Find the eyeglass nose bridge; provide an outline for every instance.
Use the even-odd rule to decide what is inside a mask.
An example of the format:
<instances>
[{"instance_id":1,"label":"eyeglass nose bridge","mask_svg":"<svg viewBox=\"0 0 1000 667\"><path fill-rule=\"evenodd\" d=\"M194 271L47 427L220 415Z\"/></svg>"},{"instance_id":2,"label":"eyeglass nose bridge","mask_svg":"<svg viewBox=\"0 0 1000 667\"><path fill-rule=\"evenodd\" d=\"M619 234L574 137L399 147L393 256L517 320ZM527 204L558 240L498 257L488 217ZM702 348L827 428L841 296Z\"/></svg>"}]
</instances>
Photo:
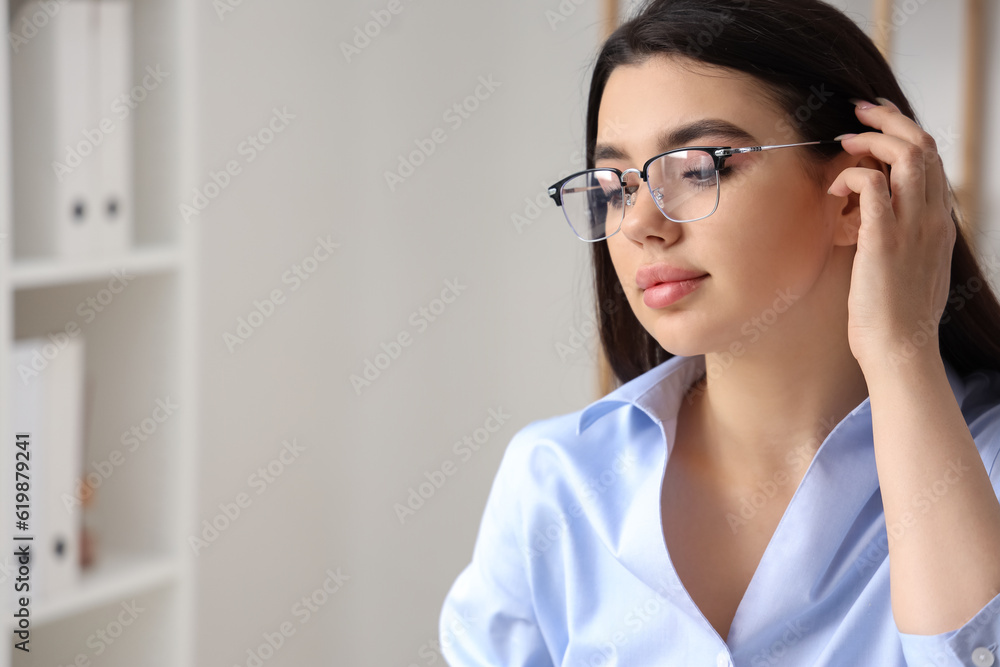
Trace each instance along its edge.
<instances>
[{"instance_id":1,"label":"eyeglass nose bridge","mask_svg":"<svg viewBox=\"0 0 1000 667\"><path fill-rule=\"evenodd\" d=\"M621 184L625 195L624 202L625 206L634 206L636 196L641 186L641 182L646 180L646 176L642 170L631 168L622 172L621 177ZM628 173L634 173L638 175L639 179L639 184L635 185L628 185L626 181Z\"/></svg>"}]
</instances>

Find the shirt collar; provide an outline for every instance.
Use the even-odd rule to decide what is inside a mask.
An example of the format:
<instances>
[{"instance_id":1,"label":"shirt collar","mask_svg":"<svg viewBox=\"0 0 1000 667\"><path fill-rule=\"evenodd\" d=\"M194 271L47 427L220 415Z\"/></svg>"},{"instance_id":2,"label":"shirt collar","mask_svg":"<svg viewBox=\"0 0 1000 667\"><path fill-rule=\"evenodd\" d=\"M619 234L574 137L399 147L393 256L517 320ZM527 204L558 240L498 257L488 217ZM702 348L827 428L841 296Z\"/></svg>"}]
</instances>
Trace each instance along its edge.
<instances>
[{"instance_id":1,"label":"shirt collar","mask_svg":"<svg viewBox=\"0 0 1000 667\"><path fill-rule=\"evenodd\" d=\"M630 404L637 406L649 415L654 421L663 422L675 418L678 411L680 399L689 386L705 372L705 355L687 357L676 355L661 364L625 383L602 398L590 404L581 411L577 432L581 433L602 416L623 405Z\"/></svg>"},{"instance_id":2,"label":"shirt collar","mask_svg":"<svg viewBox=\"0 0 1000 667\"><path fill-rule=\"evenodd\" d=\"M705 371L705 355L687 357L676 355L666 361L622 385L602 398L589 404L581 411L577 428L577 434L581 433L602 416L626 404L632 404L641 409L655 421L662 423L676 418L680 400L686 391ZM968 387L956 370L946 359L942 359L950 386L960 407L968 392ZM870 411L870 398L866 397L850 414L854 415Z\"/></svg>"}]
</instances>

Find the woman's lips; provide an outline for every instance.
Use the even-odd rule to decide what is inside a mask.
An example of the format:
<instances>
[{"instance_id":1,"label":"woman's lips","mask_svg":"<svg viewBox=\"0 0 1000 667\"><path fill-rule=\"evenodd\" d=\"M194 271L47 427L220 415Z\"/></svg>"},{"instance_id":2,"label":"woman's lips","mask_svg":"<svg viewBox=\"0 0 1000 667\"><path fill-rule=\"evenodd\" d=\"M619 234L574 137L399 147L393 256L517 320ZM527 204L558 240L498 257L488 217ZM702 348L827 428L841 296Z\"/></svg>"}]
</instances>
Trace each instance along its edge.
<instances>
[{"instance_id":1,"label":"woman's lips","mask_svg":"<svg viewBox=\"0 0 1000 667\"><path fill-rule=\"evenodd\" d=\"M657 309L666 307L678 301L698 288L707 276L707 274L696 278L678 281L663 282L652 286L643 291L643 301L647 307Z\"/></svg>"}]
</instances>

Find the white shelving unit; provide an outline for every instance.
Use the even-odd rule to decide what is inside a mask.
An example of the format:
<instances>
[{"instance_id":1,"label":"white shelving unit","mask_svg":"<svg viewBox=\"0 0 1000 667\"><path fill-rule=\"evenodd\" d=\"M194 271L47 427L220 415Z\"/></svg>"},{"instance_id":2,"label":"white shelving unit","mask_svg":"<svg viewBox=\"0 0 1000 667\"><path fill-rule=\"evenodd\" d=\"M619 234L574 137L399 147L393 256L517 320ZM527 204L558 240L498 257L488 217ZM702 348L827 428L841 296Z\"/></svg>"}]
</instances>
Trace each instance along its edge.
<instances>
[{"instance_id":1,"label":"white shelving unit","mask_svg":"<svg viewBox=\"0 0 1000 667\"><path fill-rule=\"evenodd\" d=\"M83 571L80 586L62 596L31 603L30 654L14 649L13 620L6 603L14 597L14 573L1 569L13 552L13 478L11 400L5 385L0 394L0 432L3 438L0 489L0 574L3 646L0 667L76 665L167 667L194 665L194 556L187 539L198 531L195 507L198 400L196 329L197 295L197 223L185 225L178 210L197 184L195 138L196 3L192 0L133 0L133 83L141 81L146 66L159 66L170 74L134 111L134 242L122 256L73 260L14 256L13 183L11 100L19 92L11 89L11 45L0 48L0 187L0 380L10 377L13 341L63 330L70 321L78 322L86 346L87 409L83 474L118 449L125 458L101 484L86 511L95 539L95 566ZM133 452L122 447L121 434L151 416L159 398L180 406ZM77 305L106 287L115 270L134 276L103 310L89 322L77 312ZM12 29L11 20L21 0L1 0L4 36ZM129 605L135 618L125 628L115 624ZM52 7L68 0L53 0Z\"/></svg>"}]
</instances>

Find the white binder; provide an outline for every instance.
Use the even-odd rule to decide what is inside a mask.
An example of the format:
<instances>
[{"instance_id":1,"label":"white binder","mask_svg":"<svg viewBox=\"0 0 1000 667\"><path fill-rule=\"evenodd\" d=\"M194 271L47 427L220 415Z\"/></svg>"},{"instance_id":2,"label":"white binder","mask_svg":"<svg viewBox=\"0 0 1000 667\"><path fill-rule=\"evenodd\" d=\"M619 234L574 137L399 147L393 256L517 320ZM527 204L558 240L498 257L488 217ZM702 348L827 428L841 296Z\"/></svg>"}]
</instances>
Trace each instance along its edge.
<instances>
[{"instance_id":1,"label":"white binder","mask_svg":"<svg viewBox=\"0 0 1000 667\"><path fill-rule=\"evenodd\" d=\"M103 217L102 184L105 172L123 188L121 172L130 173L131 164L122 166L109 156L126 152L132 143L128 137L115 136L121 127L107 133L108 123L115 119L103 112L101 25L103 0L71 0L57 4L59 11L47 13L40 0L28 0L13 21L20 25L23 17L49 15L48 22L11 54L12 86L14 213L14 256L77 257L103 252L108 243L99 223ZM108 79L124 94L128 84L121 84L119 68L128 64L107 65ZM114 39L107 49L109 56L124 59L120 40ZM120 12L109 12L109 22L118 23Z\"/></svg>"},{"instance_id":2,"label":"white binder","mask_svg":"<svg viewBox=\"0 0 1000 667\"><path fill-rule=\"evenodd\" d=\"M114 109L113 101L132 90L131 49L132 6L130 0L98 0L100 20L98 55L100 84L98 95L101 118L109 120L113 129L105 138L101 152L102 174L95 219L99 250L105 254L115 254L127 251L132 241L133 212L132 195L132 155L134 111L130 109L124 120Z\"/></svg>"},{"instance_id":3,"label":"white binder","mask_svg":"<svg viewBox=\"0 0 1000 667\"><path fill-rule=\"evenodd\" d=\"M12 433L30 432L30 517L27 531L16 531L22 535L33 535L31 567L32 599L36 601L50 599L74 587L79 582L81 514L79 503L66 503L65 497L75 497L75 484L81 473L84 435L83 404L84 342L81 337L63 339L61 347L47 337L15 340L11 367Z\"/></svg>"}]
</instances>

